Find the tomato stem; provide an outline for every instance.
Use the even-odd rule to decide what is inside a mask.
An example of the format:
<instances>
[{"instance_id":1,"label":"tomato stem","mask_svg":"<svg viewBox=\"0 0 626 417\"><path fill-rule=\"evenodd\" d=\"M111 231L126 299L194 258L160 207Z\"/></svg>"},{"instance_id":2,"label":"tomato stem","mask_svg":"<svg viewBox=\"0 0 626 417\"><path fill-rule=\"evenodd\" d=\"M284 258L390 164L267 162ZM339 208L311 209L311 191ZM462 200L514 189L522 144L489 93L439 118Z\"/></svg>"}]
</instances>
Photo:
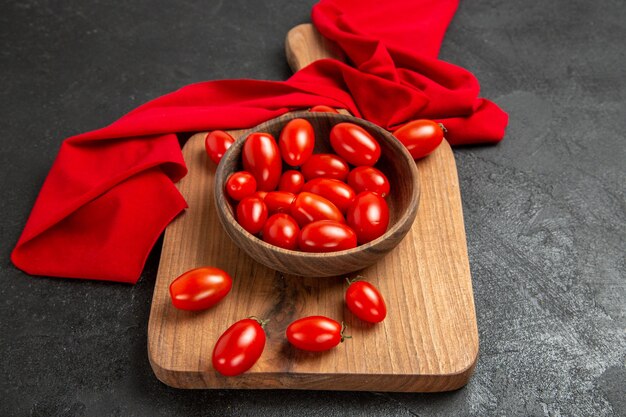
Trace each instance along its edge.
<instances>
[{"instance_id":1,"label":"tomato stem","mask_svg":"<svg viewBox=\"0 0 626 417\"><path fill-rule=\"evenodd\" d=\"M356 282L361 280L365 280L365 277L361 275L357 275L355 278L351 279L350 277L346 277L346 280L349 286Z\"/></svg>"},{"instance_id":2,"label":"tomato stem","mask_svg":"<svg viewBox=\"0 0 626 417\"><path fill-rule=\"evenodd\" d=\"M446 127L441 123L438 123L438 124L444 133L447 133L448 131Z\"/></svg>"},{"instance_id":3,"label":"tomato stem","mask_svg":"<svg viewBox=\"0 0 626 417\"><path fill-rule=\"evenodd\" d=\"M343 343L345 339L350 339L353 337L350 335L344 335L344 333L347 328L347 327L343 321L341 323L341 333L340 331L341 338L340 342Z\"/></svg>"},{"instance_id":4,"label":"tomato stem","mask_svg":"<svg viewBox=\"0 0 626 417\"><path fill-rule=\"evenodd\" d=\"M265 330L265 326L270 322L270 319L266 319L266 320L258 318L257 316L250 316L247 318L257 321L262 328L264 330Z\"/></svg>"}]
</instances>

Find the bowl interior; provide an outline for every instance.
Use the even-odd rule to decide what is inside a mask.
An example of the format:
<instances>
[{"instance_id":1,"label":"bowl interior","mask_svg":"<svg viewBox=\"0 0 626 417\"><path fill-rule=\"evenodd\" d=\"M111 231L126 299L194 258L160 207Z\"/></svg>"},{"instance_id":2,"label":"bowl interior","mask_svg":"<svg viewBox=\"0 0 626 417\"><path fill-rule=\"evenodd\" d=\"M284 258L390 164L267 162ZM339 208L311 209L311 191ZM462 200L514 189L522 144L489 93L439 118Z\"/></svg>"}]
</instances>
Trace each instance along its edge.
<instances>
[{"instance_id":1,"label":"bowl interior","mask_svg":"<svg viewBox=\"0 0 626 417\"><path fill-rule=\"evenodd\" d=\"M243 133L228 150L220 163L216 176L216 190L224 190L224 183L230 174L243 169L241 154L245 140L250 133L257 132L264 132L272 134L277 142L284 126L291 120L295 118L303 118L308 120L313 126L315 133L315 144L314 153L334 153L329 140L329 135L333 126L339 123L348 122L354 123L364 128L378 141L381 147L381 157L375 166L385 174L389 180L391 189L390 193L386 198L389 207L390 219L388 229L384 235L373 241L350 250L330 253L345 253L370 247L394 232L395 227L405 216L409 216L417 207L419 196L417 177L417 171L414 161L401 143L387 131L365 120L342 114L326 113L296 112L273 119ZM231 219L236 223L234 215L234 207L222 191L217 198L218 210L224 209L227 218ZM238 225L238 230L263 245L274 248L278 251L310 256L323 256L328 254L307 253L287 250L270 245L255 236L250 234ZM291 168L283 162L283 171Z\"/></svg>"}]
</instances>

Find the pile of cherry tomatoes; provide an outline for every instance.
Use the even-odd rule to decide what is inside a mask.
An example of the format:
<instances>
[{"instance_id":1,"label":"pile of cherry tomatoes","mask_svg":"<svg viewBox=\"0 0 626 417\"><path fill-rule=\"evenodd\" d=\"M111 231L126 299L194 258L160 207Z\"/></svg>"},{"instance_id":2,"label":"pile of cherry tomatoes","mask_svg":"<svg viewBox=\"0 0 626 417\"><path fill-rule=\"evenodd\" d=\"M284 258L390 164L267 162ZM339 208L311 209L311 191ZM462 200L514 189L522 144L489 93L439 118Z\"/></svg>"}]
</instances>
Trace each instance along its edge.
<instances>
[{"instance_id":1,"label":"pile of cherry tomatoes","mask_svg":"<svg viewBox=\"0 0 626 417\"><path fill-rule=\"evenodd\" d=\"M257 362L263 352L266 342L265 327L268 321L253 317L249 317L233 324L220 336L214 347L212 361L214 369L224 376L234 376L245 372ZM203 267L190 270L175 279L170 286L170 294L174 307L191 311L205 310L219 303L232 289L232 279L229 274L220 269L212 267ZM344 324L325 316L307 316L294 321L288 326L285 332L286 338L291 345L299 349L315 352L325 351L333 348L351 336L345 336L344 332L346 328ZM367 282L359 280L348 280L348 287L344 299L347 307L357 318L370 323L378 323L386 319L387 309L383 297L375 286Z\"/></svg>"},{"instance_id":2,"label":"pile of cherry tomatoes","mask_svg":"<svg viewBox=\"0 0 626 417\"><path fill-rule=\"evenodd\" d=\"M306 119L297 118L288 122L282 130L278 142L270 133L252 133L247 137L242 150L242 164L245 170L231 174L225 184L225 192L236 206L236 218L239 224L250 233L261 237L265 242L285 249L309 252L329 252L350 249L378 238L386 232L389 221L389 208L384 198L390 193L389 181L381 171L374 167L381 155L381 146L364 128L352 123L339 123L330 130L330 144L335 153L313 154L316 139L313 127ZM283 165L290 167L283 172Z\"/></svg>"}]
</instances>

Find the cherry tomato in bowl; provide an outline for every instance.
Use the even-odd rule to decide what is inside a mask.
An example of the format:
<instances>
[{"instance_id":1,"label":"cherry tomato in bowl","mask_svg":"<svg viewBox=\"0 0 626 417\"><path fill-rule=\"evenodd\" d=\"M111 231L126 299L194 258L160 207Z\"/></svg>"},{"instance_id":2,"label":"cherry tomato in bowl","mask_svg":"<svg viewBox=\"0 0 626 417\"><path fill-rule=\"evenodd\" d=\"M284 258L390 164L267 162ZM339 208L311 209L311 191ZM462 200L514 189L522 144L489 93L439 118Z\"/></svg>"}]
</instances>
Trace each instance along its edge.
<instances>
[{"instance_id":1,"label":"cherry tomato in bowl","mask_svg":"<svg viewBox=\"0 0 626 417\"><path fill-rule=\"evenodd\" d=\"M339 113L337 110L331 107L323 105L316 105L309 109L309 112L322 112L335 113Z\"/></svg>"},{"instance_id":2,"label":"cherry tomato in bowl","mask_svg":"<svg viewBox=\"0 0 626 417\"><path fill-rule=\"evenodd\" d=\"M246 197L250 196L256 192L257 183L254 177L249 173L245 171L240 171L231 175L227 180L225 186L227 194L234 200L239 201Z\"/></svg>"},{"instance_id":3,"label":"cherry tomato in bowl","mask_svg":"<svg viewBox=\"0 0 626 417\"><path fill-rule=\"evenodd\" d=\"M347 180L349 185L357 194L366 191L370 191L384 197L390 193L390 184L385 174L376 168L365 166L361 166L353 169L349 174Z\"/></svg>"},{"instance_id":4,"label":"cherry tomato in bowl","mask_svg":"<svg viewBox=\"0 0 626 417\"><path fill-rule=\"evenodd\" d=\"M335 179L325 178L316 178L304 184L302 191L308 192L319 195L329 200L334 204L344 213L353 201L356 195L355 191L350 186L343 182Z\"/></svg>"},{"instance_id":5,"label":"cherry tomato in bowl","mask_svg":"<svg viewBox=\"0 0 626 417\"><path fill-rule=\"evenodd\" d=\"M282 168L282 163L279 150L274 138L270 133L252 133L247 137L243 146L242 155L244 170L252 174L255 178L257 182L257 189L263 191L273 191L277 186L280 179Z\"/></svg>"},{"instance_id":6,"label":"cherry tomato in bowl","mask_svg":"<svg viewBox=\"0 0 626 417\"><path fill-rule=\"evenodd\" d=\"M419 159L425 157L436 149L443 141L445 129L443 125L427 119L418 119L410 122L402 126L392 133L407 149L414 159Z\"/></svg>"},{"instance_id":7,"label":"cherry tomato in bowl","mask_svg":"<svg viewBox=\"0 0 626 417\"><path fill-rule=\"evenodd\" d=\"M370 283L358 280L354 281L348 280L349 286L345 294L345 301L349 310L361 320L371 323L378 323L384 320L387 314L387 310L385 302L382 296L376 287Z\"/></svg>"},{"instance_id":8,"label":"cherry tomato in bowl","mask_svg":"<svg viewBox=\"0 0 626 417\"><path fill-rule=\"evenodd\" d=\"M329 350L345 340L343 339L348 337L343 335L345 328L343 324L324 316L309 316L297 320L291 323L286 330L286 336L289 343L298 348L303 350L317 352Z\"/></svg>"},{"instance_id":9,"label":"cherry tomato in bowl","mask_svg":"<svg viewBox=\"0 0 626 417\"><path fill-rule=\"evenodd\" d=\"M381 147L374 137L363 128L355 124L347 122L343 122L335 125L331 130L330 135L330 143L335 152L351 164L357 166L371 166L375 165L381 155Z\"/></svg>"},{"instance_id":10,"label":"cherry tomato in bowl","mask_svg":"<svg viewBox=\"0 0 626 417\"><path fill-rule=\"evenodd\" d=\"M306 192L301 192L292 203L290 212L292 216L298 223L302 227L311 222L319 220L333 220L341 223L345 223L344 217L340 210L330 201L318 195Z\"/></svg>"},{"instance_id":11,"label":"cherry tomato in bowl","mask_svg":"<svg viewBox=\"0 0 626 417\"><path fill-rule=\"evenodd\" d=\"M301 251L318 253L339 251L351 249L357 247L357 237L354 231L346 225L332 220L320 220L308 224L301 229L297 243Z\"/></svg>"},{"instance_id":12,"label":"cherry tomato in bowl","mask_svg":"<svg viewBox=\"0 0 626 417\"><path fill-rule=\"evenodd\" d=\"M289 166L299 166L306 162L313 153L315 142L315 135L314 130L310 122L304 119L298 118L288 122L282 130L279 139L279 146L282 158Z\"/></svg>"},{"instance_id":13,"label":"cherry tomato in bowl","mask_svg":"<svg viewBox=\"0 0 626 417\"><path fill-rule=\"evenodd\" d=\"M292 193L297 194L301 191L305 183L304 175L300 172L295 170L289 170L284 172L281 176L278 187L278 191L284 191Z\"/></svg>"},{"instance_id":14,"label":"cherry tomato in bowl","mask_svg":"<svg viewBox=\"0 0 626 417\"><path fill-rule=\"evenodd\" d=\"M262 235L263 240L268 243L285 249L294 250L297 248L300 229L296 221L292 217L287 214L281 213L277 213L268 218L264 225Z\"/></svg>"},{"instance_id":15,"label":"cherry tomato in bowl","mask_svg":"<svg viewBox=\"0 0 626 417\"><path fill-rule=\"evenodd\" d=\"M358 194L347 212L346 217L347 224L355 231L357 238L359 244L365 244L381 236L386 232L389 221L389 209L385 200L378 195L372 192L367 191Z\"/></svg>"},{"instance_id":16,"label":"cherry tomato in bowl","mask_svg":"<svg viewBox=\"0 0 626 417\"><path fill-rule=\"evenodd\" d=\"M235 376L241 374L251 368L259 359L264 349L266 341L266 336L264 328L267 321L259 320L255 318L248 318L236 322L231 326L220 336L215 345L212 355L212 363L215 370L225 376Z\"/></svg>"},{"instance_id":17,"label":"cherry tomato in bowl","mask_svg":"<svg viewBox=\"0 0 626 417\"><path fill-rule=\"evenodd\" d=\"M220 161L224 154L228 149L234 142L235 140L232 136L225 132L220 130L216 130L207 134L205 141L205 148L206 152L209 157L215 164L219 164Z\"/></svg>"},{"instance_id":18,"label":"cherry tomato in bowl","mask_svg":"<svg viewBox=\"0 0 626 417\"><path fill-rule=\"evenodd\" d=\"M284 191L271 191L265 196L264 201L267 207L269 214L282 213L289 213L294 202L296 198L296 195L292 193Z\"/></svg>"},{"instance_id":19,"label":"cherry tomato in bowl","mask_svg":"<svg viewBox=\"0 0 626 417\"><path fill-rule=\"evenodd\" d=\"M268 210L266 205L263 200L258 197L250 196L252 197L247 197L240 201L236 210L236 217L239 224L247 231L252 234L256 234L261 231L268 216Z\"/></svg>"},{"instance_id":20,"label":"cherry tomato in bowl","mask_svg":"<svg viewBox=\"0 0 626 417\"><path fill-rule=\"evenodd\" d=\"M170 285L169 290L173 305L178 309L194 311L203 310L211 307L223 299L230 291L232 287L232 279L229 274L220 269L212 267L201 267L187 271L175 279Z\"/></svg>"},{"instance_id":21,"label":"cherry tomato in bowl","mask_svg":"<svg viewBox=\"0 0 626 417\"><path fill-rule=\"evenodd\" d=\"M306 182L318 177L335 179L343 181L345 180L349 172L349 165L339 156L332 154L315 154L310 157L306 163L302 165L301 170Z\"/></svg>"}]
</instances>

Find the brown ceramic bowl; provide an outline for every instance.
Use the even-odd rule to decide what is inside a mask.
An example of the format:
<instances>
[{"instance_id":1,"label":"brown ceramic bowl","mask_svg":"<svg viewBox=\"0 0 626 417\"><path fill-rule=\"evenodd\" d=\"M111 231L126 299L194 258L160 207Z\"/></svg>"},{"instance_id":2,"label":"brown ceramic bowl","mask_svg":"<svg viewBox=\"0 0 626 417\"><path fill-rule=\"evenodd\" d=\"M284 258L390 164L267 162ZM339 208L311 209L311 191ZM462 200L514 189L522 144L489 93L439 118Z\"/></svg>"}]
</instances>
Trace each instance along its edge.
<instances>
[{"instance_id":1,"label":"brown ceramic bowl","mask_svg":"<svg viewBox=\"0 0 626 417\"><path fill-rule=\"evenodd\" d=\"M242 249L255 260L273 269L292 275L319 277L338 276L363 269L373 264L396 246L411 228L417 212L419 200L418 172L414 161L403 145L387 131L365 120L342 114L326 113L296 112L288 114L268 121L242 134L224 155L217 169L215 180L215 202L219 219L225 230L238 247ZM387 232L375 240L348 250L326 253L309 253L283 249L267 243L243 229L237 222L234 215L234 209L229 202L224 191L225 182L230 174L243 169L241 159L243 145L248 135L254 132L263 132L270 133L278 140L282 129L291 119L302 118L309 120L315 130L316 138L314 153L334 153L329 142L329 133L333 126L342 122L349 122L359 125L369 132L380 144L382 153L376 167L385 173L390 182L391 190L386 199L389 206L390 220Z\"/></svg>"}]
</instances>

